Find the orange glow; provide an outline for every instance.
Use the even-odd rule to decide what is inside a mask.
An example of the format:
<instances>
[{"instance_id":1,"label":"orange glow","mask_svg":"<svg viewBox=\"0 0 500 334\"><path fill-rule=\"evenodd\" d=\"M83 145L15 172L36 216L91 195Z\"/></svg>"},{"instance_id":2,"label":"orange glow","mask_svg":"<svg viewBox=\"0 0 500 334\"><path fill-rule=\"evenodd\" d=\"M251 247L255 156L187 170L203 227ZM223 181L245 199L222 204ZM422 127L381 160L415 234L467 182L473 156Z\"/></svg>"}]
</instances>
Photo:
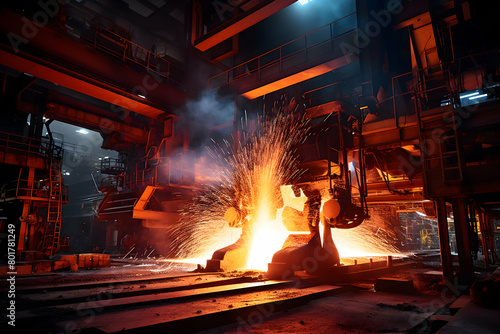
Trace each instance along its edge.
<instances>
[{"instance_id":1,"label":"orange glow","mask_svg":"<svg viewBox=\"0 0 500 334\"><path fill-rule=\"evenodd\" d=\"M352 52L346 56L340 57L322 64L304 70L295 74L290 75L254 89L251 89L241 95L249 99L253 99L276 91L318 76L349 64L357 58Z\"/></svg>"},{"instance_id":2,"label":"orange glow","mask_svg":"<svg viewBox=\"0 0 500 334\"><path fill-rule=\"evenodd\" d=\"M253 209L254 217L249 217L251 232L250 250L249 257L247 261L247 269L267 270L267 264L271 261L273 254L281 249L284 242L289 234L282 222L281 214L284 208L277 208L277 198L272 197L275 193L275 181L274 172L276 169L277 155L270 155L266 165L256 169L253 175L252 189Z\"/></svg>"},{"instance_id":3,"label":"orange glow","mask_svg":"<svg viewBox=\"0 0 500 334\"><path fill-rule=\"evenodd\" d=\"M241 228L234 228L230 227L226 224L224 224L218 229L217 233L204 235L204 239L208 239L206 243L204 243L205 247L200 248L199 252L194 253L189 257L183 257L175 259L173 258L167 259L168 261L178 263L203 264L208 259L212 258L213 253L217 250L232 244L236 242L239 238L241 234L242 230Z\"/></svg>"},{"instance_id":4,"label":"orange glow","mask_svg":"<svg viewBox=\"0 0 500 334\"><path fill-rule=\"evenodd\" d=\"M277 114L281 117L263 118L259 120L259 129L243 133L241 145L235 154L228 141L209 150L210 156L218 163L213 171L218 182L208 184L206 189L193 205L184 212L183 219L170 233L172 241L171 245L178 257L197 258L210 258L214 251L218 251L216 260L222 260L221 268L266 270L274 254L279 251L290 234L310 234L307 224L304 209L307 198L303 193L296 198L291 186L281 186L297 180L301 173L297 168L297 157L292 154L294 145L304 137L308 130L307 121L297 122L291 114ZM366 223L351 230L333 230L332 236L341 257L358 256L387 255L391 240L386 240L389 236L372 224ZM231 230L227 221L232 222L237 215L237 226L241 220L243 235L240 240L235 236L227 238ZM313 183L323 194L323 202L331 198L325 183ZM225 221L225 215L232 206L238 210L238 215L233 213ZM285 207L290 220L283 224L283 215ZM235 247L224 248L230 245Z\"/></svg>"},{"instance_id":5,"label":"orange glow","mask_svg":"<svg viewBox=\"0 0 500 334\"><path fill-rule=\"evenodd\" d=\"M252 235L251 250L247 265L247 269L267 270L267 265L271 262L273 254L281 249L284 242L290 233L286 229L282 221L282 211L285 206L289 206L301 211L303 210L305 201L308 199L303 195L299 197L294 197L291 186L284 186L280 188L284 201L284 207L278 210L276 219L272 220L267 214L270 210L269 205L264 201L259 204L258 217L252 231ZM370 257L375 256L398 255L387 250L380 241L380 237L370 233L365 229L360 227L351 229L331 229L332 237L342 259L340 260L354 257ZM322 224L320 224L320 231L322 243L324 238ZM326 199L323 199L321 210Z\"/></svg>"},{"instance_id":6,"label":"orange glow","mask_svg":"<svg viewBox=\"0 0 500 334\"><path fill-rule=\"evenodd\" d=\"M363 230L355 228L349 230L335 229L332 229L332 237L339 252L341 258L357 257L380 256L391 255L381 247L379 248L376 247L377 243L375 239L369 235L365 234Z\"/></svg>"},{"instance_id":7,"label":"orange glow","mask_svg":"<svg viewBox=\"0 0 500 334\"><path fill-rule=\"evenodd\" d=\"M237 228L229 227L226 223L225 226L218 232L216 236L206 236L207 238L211 238L213 242L197 257L200 261L196 263L201 263L205 262L207 258L211 258L213 253L217 250L221 248L225 247L234 243L238 240L241 234L242 230L241 228Z\"/></svg>"},{"instance_id":8,"label":"orange glow","mask_svg":"<svg viewBox=\"0 0 500 334\"><path fill-rule=\"evenodd\" d=\"M289 234L282 222L282 218L281 216L283 209L279 209L275 220L272 220L266 213L268 210L265 203L261 203L262 207L259 211L259 215L253 227L252 232L251 249L247 264L247 269L263 270L267 270L268 263L270 263L274 254L282 248L282 246Z\"/></svg>"}]
</instances>

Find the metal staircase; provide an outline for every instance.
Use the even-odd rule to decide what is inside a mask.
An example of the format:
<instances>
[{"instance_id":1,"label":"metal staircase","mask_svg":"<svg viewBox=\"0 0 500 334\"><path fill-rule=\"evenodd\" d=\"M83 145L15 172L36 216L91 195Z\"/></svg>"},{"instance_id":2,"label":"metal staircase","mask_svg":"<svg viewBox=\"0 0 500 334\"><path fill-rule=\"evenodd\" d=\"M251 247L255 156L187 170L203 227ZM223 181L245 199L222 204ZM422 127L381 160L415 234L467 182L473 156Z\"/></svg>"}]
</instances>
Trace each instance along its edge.
<instances>
[{"instance_id":1,"label":"metal staircase","mask_svg":"<svg viewBox=\"0 0 500 334\"><path fill-rule=\"evenodd\" d=\"M58 250L60 245L60 238L62 215L63 194L62 189L61 160L57 159L51 158L50 165L49 188L46 226L42 246L42 253L48 256L54 256Z\"/></svg>"}]
</instances>

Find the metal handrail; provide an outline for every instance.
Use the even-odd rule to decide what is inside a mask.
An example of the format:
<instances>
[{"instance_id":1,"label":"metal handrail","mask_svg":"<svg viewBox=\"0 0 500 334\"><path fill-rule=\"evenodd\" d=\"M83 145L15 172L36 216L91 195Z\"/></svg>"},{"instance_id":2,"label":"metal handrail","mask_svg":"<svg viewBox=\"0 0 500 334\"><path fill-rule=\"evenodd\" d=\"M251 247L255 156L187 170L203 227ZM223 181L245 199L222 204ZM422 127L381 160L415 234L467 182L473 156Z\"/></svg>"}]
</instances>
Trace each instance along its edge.
<instances>
[{"instance_id":1,"label":"metal handrail","mask_svg":"<svg viewBox=\"0 0 500 334\"><path fill-rule=\"evenodd\" d=\"M0 131L0 148L7 152L7 150L21 151L21 152L30 154L34 154L42 156L46 156L49 150L49 142L47 141L15 134L6 132Z\"/></svg>"},{"instance_id":2,"label":"metal handrail","mask_svg":"<svg viewBox=\"0 0 500 334\"><path fill-rule=\"evenodd\" d=\"M24 179L20 178L16 180L9 181L6 185L3 191L2 196L3 199L23 197L28 197L32 199L44 200L48 201L50 194L50 179L47 175L41 178L39 176L37 179L30 183L28 179ZM68 198L68 186L60 185L61 194L63 202L67 202Z\"/></svg>"},{"instance_id":3,"label":"metal handrail","mask_svg":"<svg viewBox=\"0 0 500 334\"><path fill-rule=\"evenodd\" d=\"M185 71L179 66L165 59L143 47L133 42L124 35L131 34L127 30L103 18L93 11L82 5L83 11L82 17L84 24L84 30L88 23L89 30L95 32L91 39L82 32L79 33L72 29L71 34L76 36L85 43L90 45L95 49L101 50L125 62L136 64L153 73L165 79L167 83L171 83L182 89L186 89L185 82ZM121 50L117 51L100 42L98 37L109 39L107 40L121 45ZM91 20L96 17L101 21L105 21L109 23L112 28L120 30L121 34L115 32ZM92 17L88 17L87 13L91 13Z\"/></svg>"},{"instance_id":4,"label":"metal handrail","mask_svg":"<svg viewBox=\"0 0 500 334\"><path fill-rule=\"evenodd\" d=\"M280 64L280 73L282 70L282 65L283 61L298 53L305 51L307 60L307 50L318 45L335 40L334 39L356 30L356 28L349 30L337 35L333 36L333 24L356 14L356 11L329 23L317 29L277 47L258 56L222 72L208 79L208 89L216 89L229 84L250 73L258 72L260 74L261 69L270 66L279 62ZM330 34L329 38L310 45L307 44L307 37L325 28L329 29ZM239 68L243 68L247 65L256 60L258 64L257 68L235 76L230 81L230 73ZM283 53L283 49L287 46L304 38L304 47L298 50L285 55ZM279 51L279 58L262 64L262 58L276 51ZM210 82L217 78L220 78L224 76L226 77L225 83L212 88L210 86Z\"/></svg>"},{"instance_id":5,"label":"metal handrail","mask_svg":"<svg viewBox=\"0 0 500 334\"><path fill-rule=\"evenodd\" d=\"M353 98L353 104L357 104L357 99L360 94L354 90L351 86L344 81L340 81L310 90L303 93L304 99L307 102L309 102L308 107L315 107L313 100L316 100L326 96L325 94L313 97L313 93L319 92L325 90L329 88L338 89L338 91L342 93L342 98ZM350 94L344 94L344 87L350 91ZM335 87L339 85L339 88Z\"/></svg>"},{"instance_id":6,"label":"metal handrail","mask_svg":"<svg viewBox=\"0 0 500 334\"><path fill-rule=\"evenodd\" d=\"M455 94L461 92L463 89L460 84L455 82L456 80L460 80L464 73L460 71L460 67L465 59L472 59L474 62L474 57L488 54L485 52L472 55L469 55L441 64L444 74L444 84L430 88L427 87L425 77L429 67L414 70L394 76L393 76L391 81L392 85L392 96L378 102L380 104L390 104L392 108L393 116L397 123L396 124L399 128L398 120L400 116L398 112L400 108L398 105L399 101L406 96L410 95L413 100L413 108L416 108L415 103L422 103L421 100L430 97L446 88L449 91ZM406 83L413 81L411 88L405 90L397 89L395 83L405 76L409 78L404 81ZM454 65L458 65L459 69L456 70L459 76L458 79L454 77L451 69ZM441 101L443 102L448 99L451 107L451 97L444 94ZM422 110L428 110L436 107L430 107L423 108ZM474 71L478 71L478 69L473 69ZM451 78L445 76L447 75L451 76ZM411 112L414 113L415 109Z\"/></svg>"},{"instance_id":7,"label":"metal handrail","mask_svg":"<svg viewBox=\"0 0 500 334\"><path fill-rule=\"evenodd\" d=\"M182 187L195 188L202 184L197 184L201 179L196 172L196 170L201 170L201 165L195 163L192 168L186 168L186 163L183 159L184 155L182 152L172 157L168 157L147 159L140 161L136 164L135 176L129 176L129 183L125 183L132 188L142 186L153 185ZM163 168L162 173L166 173L164 177L166 181L165 183L160 183L160 178L158 176L159 168ZM172 177L172 171L174 168L177 173L175 174L179 176L179 182L173 182ZM158 160L153 164L146 169L148 160ZM144 164L144 169L138 169L139 163ZM185 182L186 178L192 180L191 182ZM175 159L178 163L171 162Z\"/></svg>"},{"instance_id":8,"label":"metal handrail","mask_svg":"<svg viewBox=\"0 0 500 334\"><path fill-rule=\"evenodd\" d=\"M62 156L62 147L54 144L51 145L49 139L38 139L10 133L6 132L0 131L0 152L3 152L3 157L5 160L7 152L25 156L26 158L36 156L47 159L50 158L60 159Z\"/></svg>"}]
</instances>

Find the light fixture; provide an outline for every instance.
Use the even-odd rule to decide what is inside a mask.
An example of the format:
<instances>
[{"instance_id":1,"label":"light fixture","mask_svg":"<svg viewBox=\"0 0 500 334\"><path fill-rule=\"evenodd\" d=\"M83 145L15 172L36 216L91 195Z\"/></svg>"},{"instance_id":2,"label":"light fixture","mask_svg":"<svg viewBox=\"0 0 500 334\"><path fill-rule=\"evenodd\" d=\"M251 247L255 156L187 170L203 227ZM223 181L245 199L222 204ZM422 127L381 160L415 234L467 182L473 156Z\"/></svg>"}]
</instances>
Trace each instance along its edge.
<instances>
[{"instance_id":1,"label":"light fixture","mask_svg":"<svg viewBox=\"0 0 500 334\"><path fill-rule=\"evenodd\" d=\"M469 97L469 100L477 99L480 98L485 97L489 94L480 94L482 95L478 95L471 97Z\"/></svg>"},{"instance_id":2,"label":"light fixture","mask_svg":"<svg viewBox=\"0 0 500 334\"><path fill-rule=\"evenodd\" d=\"M75 131L78 133L83 134L88 134L89 132L89 131L84 129L80 129Z\"/></svg>"},{"instance_id":3,"label":"light fixture","mask_svg":"<svg viewBox=\"0 0 500 334\"><path fill-rule=\"evenodd\" d=\"M427 215L419 211L415 211L418 215L423 217L427 217Z\"/></svg>"},{"instance_id":4,"label":"light fixture","mask_svg":"<svg viewBox=\"0 0 500 334\"><path fill-rule=\"evenodd\" d=\"M473 92L475 93L471 93L464 95L460 96L460 98L465 98L477 95L480 93L478 92Z\"/></svg>"},{"instance_id":5,"label":"light fixture","mask_svg":"<svg viewBox=\"0 0 500 334\"><path fill-rule=\"evenodd\" d=\"M299 0L299 2L302 6L303 5L311 1L312 0Z\"/></svg>"},{"instance_id":6,"label":"light fixture","mask_svg":"<svg viewBox=\"0 0 500 334\"><path fill-rule=\"evenodd\" d=\"M137 96L143 99L146 99L146 96L141 94L137 94Z\"/></svg>"}]
</instances>

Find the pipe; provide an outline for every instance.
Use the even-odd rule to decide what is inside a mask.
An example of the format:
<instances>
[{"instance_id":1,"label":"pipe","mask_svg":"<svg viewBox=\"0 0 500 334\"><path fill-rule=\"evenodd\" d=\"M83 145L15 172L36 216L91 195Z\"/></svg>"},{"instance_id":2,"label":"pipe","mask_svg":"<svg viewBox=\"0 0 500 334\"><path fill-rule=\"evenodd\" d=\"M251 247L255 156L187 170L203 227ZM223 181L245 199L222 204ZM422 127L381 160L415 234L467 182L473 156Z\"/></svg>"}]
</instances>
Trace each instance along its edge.
<instances>
[{"instance_id":1,"label":"pipe","mask_svg":"<svg viewBox=\"0 0 500 334\"><path fill-rule=\"evenodd\" d=\"M102 193L99 189L96 182L92 171L90 174L95 187L98 193L102 194Z\"/></svg>"}]
</instances>

